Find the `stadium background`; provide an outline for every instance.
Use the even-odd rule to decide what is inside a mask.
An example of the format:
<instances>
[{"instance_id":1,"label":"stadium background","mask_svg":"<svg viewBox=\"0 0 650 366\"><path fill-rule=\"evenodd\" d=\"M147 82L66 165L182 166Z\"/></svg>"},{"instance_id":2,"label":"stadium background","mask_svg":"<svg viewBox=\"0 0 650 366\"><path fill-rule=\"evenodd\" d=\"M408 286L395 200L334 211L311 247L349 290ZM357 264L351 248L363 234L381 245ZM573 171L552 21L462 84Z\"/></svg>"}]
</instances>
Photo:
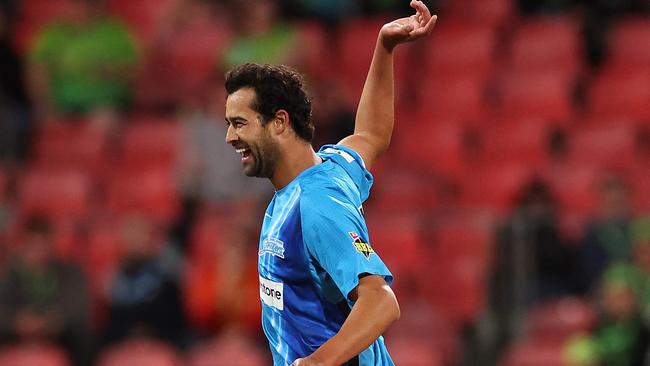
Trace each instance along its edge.
<instances>
[{"instance_id":1,"label":"stadium background","mask_svg":"<svg viewBox=\"0 0 650 366\"><path fill-rule=\"evenodd\" d=\"M247 61L291 64L304 74L315 104L316 145L335 141L353 129L354 112L379 28L386 20L409 13L407 1L245 0L213 1L201 0L2 0L0 10L0 332L0 365L268 365L268 352L259 328L255 257L259 224L272 189L268 182L242 178L238 156L224 142L222 77L229 66ZM646 216L650 209L650 2L639 0L586 1L442 0L425 2L440 20L431 38L396 51L396 128L391 148L375 170L375 186L365 209L373 245L396 275L394 288L402 305L402 318L386 336L397 365L636 365L647 350L650 313L650 222Z\"/></svg>"}]
</instances>

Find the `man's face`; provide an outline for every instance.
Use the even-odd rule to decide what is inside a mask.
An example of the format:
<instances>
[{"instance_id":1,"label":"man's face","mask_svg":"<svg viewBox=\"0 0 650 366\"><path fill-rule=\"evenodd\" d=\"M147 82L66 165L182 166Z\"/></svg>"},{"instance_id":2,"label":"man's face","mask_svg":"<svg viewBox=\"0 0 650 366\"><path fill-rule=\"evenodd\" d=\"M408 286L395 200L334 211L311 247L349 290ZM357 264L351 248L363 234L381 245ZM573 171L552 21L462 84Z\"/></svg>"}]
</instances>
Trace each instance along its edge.
<instances>
[{"instance_id":1,"label":"man's face","mask_svg":"<svg viewBox=\"0 0 650 366\"><path fill-rule=\"evenodd\" d=\"M263 117L250 107L255 99L255 91L251 88L242 88L228 96L226 102L226 119L228 123L228 129L226 135L226 142L232 145L241 156L241 161L243 165L243 172L248 176L255 177L272 178L279 156L279 148L277 142L273 140L269 129L272 122L262 125Z\"/></svg>"}]
</instances>

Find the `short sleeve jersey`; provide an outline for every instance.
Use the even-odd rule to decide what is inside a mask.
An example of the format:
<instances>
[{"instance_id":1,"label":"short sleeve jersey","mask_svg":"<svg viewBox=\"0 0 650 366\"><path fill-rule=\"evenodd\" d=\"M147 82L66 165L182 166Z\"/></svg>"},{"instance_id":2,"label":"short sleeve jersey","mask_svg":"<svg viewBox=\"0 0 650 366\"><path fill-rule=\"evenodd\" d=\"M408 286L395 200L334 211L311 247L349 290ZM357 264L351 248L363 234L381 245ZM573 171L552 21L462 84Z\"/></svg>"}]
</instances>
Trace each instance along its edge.
<instances>
[{"instance_id":1,"label":"short sleeve jersey","mask_svg":"<svg viewBox=\"0 0 650 366\"><path fill-rule=\"evenodd\" d=\"M266 211L259 246L259 273L263 328L271 349L275 366L289 366L295 359L307 356L339 331L354 303L348 297L359 283L359 278L368 275L381 275L390 285L392 275L370 244L368 232L362 211L362 203L367 199L373 179L357 152L344 146L326 145L318 153L323 162L307 169L285 187L276 192ZM380 336L374 343L344 365L381 366L394 365Z\"/></svg>"}]
</instances>

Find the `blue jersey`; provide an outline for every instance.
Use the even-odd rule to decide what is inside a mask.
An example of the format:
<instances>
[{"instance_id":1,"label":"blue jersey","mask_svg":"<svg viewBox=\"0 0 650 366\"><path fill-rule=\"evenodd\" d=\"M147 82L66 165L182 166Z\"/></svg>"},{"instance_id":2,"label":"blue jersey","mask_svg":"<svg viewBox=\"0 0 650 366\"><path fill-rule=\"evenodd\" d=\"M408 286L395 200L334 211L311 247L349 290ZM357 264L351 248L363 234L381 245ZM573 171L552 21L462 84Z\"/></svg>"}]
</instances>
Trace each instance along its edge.
<instances>
[{"instance_id":1,"label":"blue jersey","mask_svg":"<svg viewBox=\"0 0 650 366\"><path fill-rule=\"evenodd\" d=\"M350 292L358 286L360 276L368 274L382 275L388 283L392 283L392 275L369 243L368 231L362 212L362 204L368 197L373 178L356 152L344 146L326 145L318 153L323 162L305 170L285 187L276 192L266 211L259 246L259 274L262 309L262 325L271 349L275 366L288 366L297 358L306 357L339 331L353 304L349 297ZM372 345L345 365L378 366L394 365L385 347L383 338L379 337Z\"/></svg>"}]
</instances>

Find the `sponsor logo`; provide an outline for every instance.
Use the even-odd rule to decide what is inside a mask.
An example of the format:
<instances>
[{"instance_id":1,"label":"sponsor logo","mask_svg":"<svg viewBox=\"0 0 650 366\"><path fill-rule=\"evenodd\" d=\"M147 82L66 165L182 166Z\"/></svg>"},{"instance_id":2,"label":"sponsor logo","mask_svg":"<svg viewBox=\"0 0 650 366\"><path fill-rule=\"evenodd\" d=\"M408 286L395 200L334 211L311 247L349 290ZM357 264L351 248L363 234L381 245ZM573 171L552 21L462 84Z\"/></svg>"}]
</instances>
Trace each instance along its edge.
<instances>
[{"instance_id":1,"label":"sponsor logo","mask_svg":"<svg viewBox=\"0 0 650 366\"><path fill-rule=\"evenodd\" d=\"M259 256L262 256L267 253L278 257L284 259L284 252L285 250L283 241L279 239L275 238L267 238L263 240L262 245L259 251Z\"/></svg>"},{"instance_id":2,"label":"sponsor logo","mask_svg":"<svg viewBox=\"0 0 650 366\"><path fill-rule=\"evenodd\" d=\"M363 239L355 232L349 232L350 237L353 239L353 244L356 250L362 254L367 258L365 259L369 259L370 255L371 254L376 252L374 250L369 243L363 241Z\"/></svg>"},{"instance_id":3,"label":"sponsor logo","mask_svg":"<svg viewBox=\"0 0 650 366\"><path fill-rule=\"evenodd\" d=\"M260 284L260 297L263 303L271 307L275 308L279 310L283 310L283 283L269 280L260 276L259 278Z\"/></svg>"}]
</instances>

